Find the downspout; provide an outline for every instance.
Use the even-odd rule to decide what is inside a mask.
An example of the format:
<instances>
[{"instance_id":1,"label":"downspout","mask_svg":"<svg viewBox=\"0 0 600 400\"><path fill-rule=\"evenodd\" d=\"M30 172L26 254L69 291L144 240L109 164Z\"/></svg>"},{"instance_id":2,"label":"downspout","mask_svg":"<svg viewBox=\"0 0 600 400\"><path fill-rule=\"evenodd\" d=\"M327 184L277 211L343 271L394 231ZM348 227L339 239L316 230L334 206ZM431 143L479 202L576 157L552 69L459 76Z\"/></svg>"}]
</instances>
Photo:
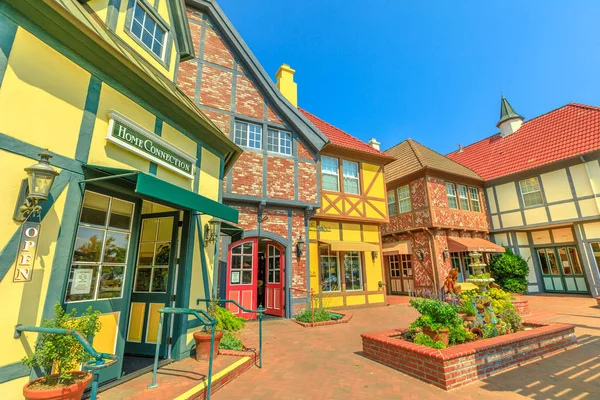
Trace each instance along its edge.
<instances>
[{"instance_id":1,"label":"downspout","mask_svg":"<svg viewBox=\"0 0 600 400\"><path fill-rule=\"evenodd\" d=\"M432 240L434 243L435 239L434 235L427 226L423 229L428 233L429 237L429 250L432 257L432 270L433 268L432 275L433 281L436 292L439 288L438 285L439 279L439 275L437 259L437 255L435 250L435 246L432 246Z\"/></svg>"},{"instance_id":2,"label":"downspout","mask_svg":"<svg viewBox=\"0 0 600 400\"><path fill-rule=\"evenodd\" d=\"M580 155L580 160L584 163L589 182L595 202L598 213L600 214L600 200L597 194L598 193L593 182L591 172L587 163L583 155L581 157Z\"/></svg>"}]
</instances>

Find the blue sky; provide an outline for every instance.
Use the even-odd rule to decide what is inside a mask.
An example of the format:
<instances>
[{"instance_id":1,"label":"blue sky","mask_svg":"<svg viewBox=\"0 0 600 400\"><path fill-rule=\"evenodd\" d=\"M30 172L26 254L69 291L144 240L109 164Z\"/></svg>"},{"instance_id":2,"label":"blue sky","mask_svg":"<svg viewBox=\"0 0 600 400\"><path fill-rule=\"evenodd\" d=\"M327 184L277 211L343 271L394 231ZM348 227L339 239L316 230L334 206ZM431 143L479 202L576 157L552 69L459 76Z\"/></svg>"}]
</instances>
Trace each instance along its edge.
<instances>
[{"instance_id":1,"label":"blue sky","mask_svg":"<svg viewBox=\"0 0 600 400\"><path fill-rule=\"evenodd\" d=\"M519 114L529 119L571 102L576 102L600 106L600 0L495 1L467 0L445 1L343 0L251 0L219 0L220 5L268 73L273 76L282 62L289 63L296 71L300 106L363 140L376 137L385 149L409 137L444 154L456 149L459 143L465 145L496 133L501 90Z\"/></svg>"}]
</instances>

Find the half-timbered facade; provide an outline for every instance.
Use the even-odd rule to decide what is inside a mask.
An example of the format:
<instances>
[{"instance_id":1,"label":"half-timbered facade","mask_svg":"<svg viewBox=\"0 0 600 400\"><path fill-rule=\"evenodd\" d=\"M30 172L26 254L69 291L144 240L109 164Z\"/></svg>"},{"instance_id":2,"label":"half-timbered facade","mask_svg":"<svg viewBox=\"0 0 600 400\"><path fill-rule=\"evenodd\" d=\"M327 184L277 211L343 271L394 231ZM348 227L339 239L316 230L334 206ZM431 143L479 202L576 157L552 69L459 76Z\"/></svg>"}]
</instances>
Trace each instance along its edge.
<instances>
[{"instance_id":1,"label":"half-timbered facade","mask_svg":"<svg viewBox=\"0 0 600 400\"><path fill-rule=\"evenodd\" d=\"M213 289L218 297L236 300L249 309L264 305L270 315L290 316L296 302L300 308L306 301L293 298L291 288L307 289L309 284L307 264L308 251L300 251L308 235L308 219L320 205L319 187L317 183L318 153L327 141L326 137L307 120L278 90L215 1L209 0L187 0L186 4L190 30L197 58L180 66L177 84L244 152L231 170L224 178L223 203L240 210L239 225L244 231L244 239L233 243L224 241L221 248L220 274L214 277ZM306 297L304 293L298 292L295 297ZM239 315L244 315L240 310L234 309Z\"/></svg>"},{"instance_id":2,"label":"half-timbered facade","mask_svg":"<svg viewBox=\"0 0 600 400\"><path fill-rule=\"evenodd\" d=\"M408 138L385 152L397 160L385 167L386 195L389 213L389 223L382 226L383 246L383 256L388 294L398 294L440 288L453 267L459 271L459 281L464 281L469 274L469 252L475 250L482 252L505 251L502 247L487 241L489 228L487 210L483 190L483 180L473 171Z\"/></svg>"}]
</instances>

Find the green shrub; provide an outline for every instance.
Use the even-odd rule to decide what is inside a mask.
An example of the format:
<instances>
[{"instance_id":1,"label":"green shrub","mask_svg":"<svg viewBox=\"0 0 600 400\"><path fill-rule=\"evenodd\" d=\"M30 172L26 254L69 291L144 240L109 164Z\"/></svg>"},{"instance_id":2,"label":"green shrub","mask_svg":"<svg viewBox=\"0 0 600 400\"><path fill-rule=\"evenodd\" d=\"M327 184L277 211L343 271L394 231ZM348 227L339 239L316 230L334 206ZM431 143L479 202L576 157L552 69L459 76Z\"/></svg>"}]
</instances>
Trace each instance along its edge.
<instances>
[{"instance_id":1,"label":"green shrub","mask_svg":"<svg viewBox=\"0 0 600 400\"><path fill-rule=\"evenodd\" d=\"M322 308L315 308L314 311L314 322L319 322L330 321L332 318L331 312L329 310ZM312 309L309 308L302 311L296 315L296 320L300 322L307 323L312 323Z\"/></svg>"},{"instance_id":2,"label":"green shrub","mask_svg":"<svg viewBox=\"0 0 600 400\"><path fill-rule=\"evenodd\" d=\"M434 341L432 338L425 334L421 333L420 333L416 335L414 339L414 343L417 344L429 347L436 349L442 349L446 348L446 346L443 342L439 341Z\"/></svg>"},{"instance_id":3,"label":"green shrub","mask_svg":"<svg viewBox=\"0 0 600 400\"><path fill-rule=\"evenodd\" d=\"M527 290L527 277L529 273L529 268L527 262L519 255L513 253L508 247L505 252L498 256L493 257L491 261L490 267L497 284L505 290L511 293L525 293Z\"/></svg>"},{"instance_id":4,"label":"green shrub","mask_svg":"<svg viewBox=\"0 0 600 400\"><path fill-rule=\"evenodd\" d=\"M48 385L63 384L70 384L72 380L71 371L76 371L79 365L92 358L74 336L44 333L40 333L37 342L34 353L22 360L23 364L30 368L41 367L49 375L54 367L59 379L52 380L46 375L45 381ZM58 302L54 305L55 316L51 319L42 319L41 327L73 330L78 331L86 339L91 338L102 328L99 319L100 311L93 311L91 306L87 308L85 312L78 316L73 308L70 313L66 313Z\"/></svg>"},{"instance_id":5,"label":"green shrub","mask_svg":"<svg viewBox=\"0 0 600 400\"><path fill-rule=\"evenodd\" d=\"M462 325L462 321L458 315L456 308L445 302L443 302L437 299L427 299L419 298L417 299L410 300L409 304L417 310L421 315L418 319L413 322L410 327L412 329L427 327L434 331L438 332L442 329L449 329L456 325Z\"/></svg>"},{"instance_id":6,"label":"green shrub","mask_svg":"<svg viewBox=\"0 0 600 400\"><path fill-rule=\"evenodd\" d=\"M474 339L474 334L473 334L465 328L463 324L458 325L453 325L449 330L449 344L451 345L460 344Z\"/></svg>"},{"instance_id":7,"label":"green shrub","mask_svg":"<svg viewBox=\"0 0 600 400\"><path fill-rule=\"evenodd\" d=\"M220 342L219 347L220 349L235 350L244 350L244 346L241 340L233 333L229 331L225 331L223 336Z\"/></svg>"},{"instance_id":8,"label":"green shrub","mask_svg":"<svg viewBox=\"0 0 600 400\"><path fill-rule=\"evenodd\" d=\"M216 329L221 330L232 332L237 332L241 330L245 326L246 320L240 317L235 316L231 311L225 308L218 306L216 306L214 315L217 321Z\"/></svg>"},{"instance_id":9,"label":"green shrub","mask_svg":"<svg viewBox=\"0 0 600 400\"><path fill-rule=\"evenodd\" d=\"M522 330L522 319L515 309L507 309L503 310L496 315L499 320L506 325L507 332L517 332Z\"/></svg>"}]
</instances>

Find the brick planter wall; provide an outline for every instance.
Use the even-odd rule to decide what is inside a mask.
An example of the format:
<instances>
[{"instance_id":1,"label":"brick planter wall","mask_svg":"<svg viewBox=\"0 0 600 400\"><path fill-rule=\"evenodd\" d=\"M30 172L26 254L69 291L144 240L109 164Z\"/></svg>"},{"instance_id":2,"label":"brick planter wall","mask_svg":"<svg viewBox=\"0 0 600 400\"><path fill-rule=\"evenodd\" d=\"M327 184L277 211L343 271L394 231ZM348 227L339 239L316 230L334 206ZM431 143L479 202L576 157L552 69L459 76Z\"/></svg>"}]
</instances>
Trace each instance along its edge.
<instances>
[{"instance_id":1,"label":"brick planter wall","mask_svg":"<svg viewBox=\"0 0 600 400\"><path fill-rule=\"evenodd\" d=\"M515 308L518 313L522 316L526 316L530 315L530 310L529 305L527 300L521 298L518 298L511 300L511 302Z\"/></svg>"},{"instance_id":2,"label":"brick planter wall","mask_svg":"<svg viewBox=\"0 0 600 400\"><path fill-rule=\"evenodd\" d=\"M337 320L324 321L320 322L317 322L313 323L315 324L302 322L295 319L293 321L298 324L304 327L314 327L339 324L346 323L348 323L352 318L352 314L346 313L336 313L342 315L342 318Z\"/></svg>"},{"instance_id":3,"label":"brick planter wall","mask_svg":"<svg viewBox=\"0 0 600 400\"><path fill-rule=\"evenodd\" d=\"M363 355L423 381L448 391L501 372L539 358L564 350L577 343L573 325L535 323L526 321L526 323L537 325L534 329L468 343L440 350L430 348L395 338L406 330L392 330L361 335L363 342Z\"/></svg>"}]
</instances>

